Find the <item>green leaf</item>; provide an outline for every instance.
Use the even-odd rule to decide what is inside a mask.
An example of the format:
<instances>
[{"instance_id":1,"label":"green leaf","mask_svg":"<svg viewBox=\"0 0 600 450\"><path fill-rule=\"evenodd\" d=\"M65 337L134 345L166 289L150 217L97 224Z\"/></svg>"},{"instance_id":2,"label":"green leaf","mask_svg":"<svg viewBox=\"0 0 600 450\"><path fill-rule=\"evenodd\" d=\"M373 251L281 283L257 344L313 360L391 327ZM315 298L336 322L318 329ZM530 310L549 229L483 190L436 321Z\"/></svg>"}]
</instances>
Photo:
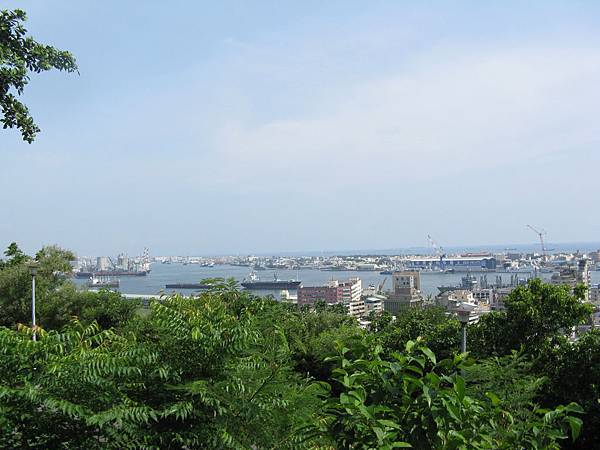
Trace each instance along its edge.
<instances>
[{"instance_id":1,"label":"green leaf","mask_svg":"<svg viewBox=\"0 0 600 450\"><path fill-rule=\"evenodd\" d=\"M436 359L435 355L432 350L426 347L423 347L420 349L423 354L425 354L434 365L436 364Z\"/></svg>"},{"instance_id":2,"label":"green leaf","mask_svg":"<svg viewBox=\"0 0 600 450\"><path fill-rule=\"evenodd\" d=\"M398 424L390 420L385 419L382 419L378 420L378 423L382 425L390 428L399 429L400 427Z\"/></svg>"},{"instance_id":3,"label":"green leaf","mask_svg":"<svg viewBox=\"0 0 600 450\"><path fill-rule=\"evenodd\" d=\"M583 423L581 419L571 416L567 416L567 420L570 426L572 439L574 441L577 439L580 434L581 428Z\"/></svg>"},{"instance_id":4,"label":"green leaf","mask_svg":"<svg viewBox=\"0 0 600 450\"><path fill-rule=\"evenodd\" d=\"M498 406L501 402L500 398L493 393L491 392L486 392L485 394L491 401L493 406Z\"/></svg>"},{"instance_id":5,"label":"green leaf","mask_svg":"<svg viewBox=\"0 0 600 450\"><path fill-rule=\"evenodd\" d=\"M464 379L460 376L456 376L455 385L454 383L454 388L460 401L462 402L465 396L465 384Z\"/></svg>"}]
</instances>

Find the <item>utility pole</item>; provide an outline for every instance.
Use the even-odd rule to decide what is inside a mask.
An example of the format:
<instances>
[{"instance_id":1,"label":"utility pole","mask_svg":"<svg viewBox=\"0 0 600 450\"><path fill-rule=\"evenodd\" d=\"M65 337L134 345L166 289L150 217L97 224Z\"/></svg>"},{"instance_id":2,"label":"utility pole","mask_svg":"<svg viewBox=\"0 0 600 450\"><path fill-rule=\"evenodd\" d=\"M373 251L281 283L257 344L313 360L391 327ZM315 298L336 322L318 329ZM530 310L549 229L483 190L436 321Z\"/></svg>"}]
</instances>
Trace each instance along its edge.
<instances>
[{"instance_id":1,"label":"utility pole","mask_svg":"<svg viewBox=\"0 0 600 450\"><path fill-rule=\"evenodd\" d=\"M38 266L38 264L34 261L28 264L29 269L32 279L32 317L33 341L37 341L36 328L36 277Z\"/></svg>"}]
</instances>

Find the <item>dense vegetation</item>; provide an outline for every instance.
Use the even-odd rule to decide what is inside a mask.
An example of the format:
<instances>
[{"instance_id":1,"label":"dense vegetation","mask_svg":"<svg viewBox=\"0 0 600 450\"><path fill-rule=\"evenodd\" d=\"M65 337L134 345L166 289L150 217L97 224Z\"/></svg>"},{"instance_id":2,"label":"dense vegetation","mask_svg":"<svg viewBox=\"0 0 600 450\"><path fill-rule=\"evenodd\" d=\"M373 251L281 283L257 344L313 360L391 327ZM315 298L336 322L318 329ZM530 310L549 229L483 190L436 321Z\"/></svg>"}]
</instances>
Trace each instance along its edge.
<instances>
[{"instance_id":1,"label":"dense vegetation","mask_svg":"<svg viewBox=\"0 0 600 450\"><path fill-rule=\"evenodd\" d=\"M590 309L566 288L549 286L537 281L516 290L507 302L507 312L490 314L469 328L471 354L458 354L460 326L437 308L407 309L394 321L387 314L373 321L371 330L364 330L340 308L321 305L312 310L241 292L232 281L214 280L214 290L189 298L173 295L153 302L142 315L140 305L109 292L94 293L77 290L65 275L73 255L57 247L46 247L31 259L11 244L0 267L0 448L156 448L318 449L467 448L594 448L600 446L599 417L600 333L592 331L573 343L564 337L565 330L586 320ZM39 317L38 341L31 341L30 314L31 284L27 264L34 258L40 265L37 292Z\"/></svg>"}]
</instances>

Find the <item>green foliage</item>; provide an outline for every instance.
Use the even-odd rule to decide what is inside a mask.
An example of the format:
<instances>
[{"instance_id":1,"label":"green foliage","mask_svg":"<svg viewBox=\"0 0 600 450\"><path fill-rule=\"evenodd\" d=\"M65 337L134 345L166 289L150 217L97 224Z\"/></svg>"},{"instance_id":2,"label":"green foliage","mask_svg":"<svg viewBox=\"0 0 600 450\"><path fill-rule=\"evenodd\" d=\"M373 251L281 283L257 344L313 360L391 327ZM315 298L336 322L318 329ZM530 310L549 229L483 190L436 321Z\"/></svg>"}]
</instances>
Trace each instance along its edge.
<instances>
[{"instance_id":1,"label":"green foliage","mask_svg":"<svg viewBox=\"0 0 600 450\"><path fill-rule=\"evenodd\" d=\"M509 322L513 338L519 339L518 343L530 348L536 348L547 339L556 335L562 330L567 330L574 326L585 322L589 317L592 311L590 305L582 303L581 299L572 294L570 286L556 286L544 283L539 278L530 281L526 287L522 286L515 289L508 297L505 302L507 318Z\"/></svg>"},{"instance_id":2,"label":"green foliage","mask_svg":"<svg viewBox=\"0 0 600 450\"><path fill-rule=\"evenodd\" d=\"M517 352L503 357L493 357L483 360L464 369L464 375L469 387L469 392L472 396L481 400L490 397L490 393L494 394L497 404L504 410L510 413L516 422L513 426L535 420L535 409L539 406L536 400L547 381L546 377L540 377L533 371L533 362L530 357Z\"/></svg>"},{"instance_id":3,"label":"green foliage","mask_svg":"<svg viewBox=\"0 0 600 450\"><path fill-rule=\"evenodd\" d=\"M123 299L119 294L106 291L95 293L78 290L68 278L71 267L71 261L75 259L74 253L56 246L47 246L38 251L34 259L24 254L13 242L4 253L9 258L0 265L0 326L15 327L20 323L31 323L31 290L32 284L28 263L35 260L38 265L36 277L36 296L38 324L47 329L59 329L70 322L72 317L76 316L86 324L96 321L104 328L119 327L131 319L139 302Z\"/></svg>"},{"instance_id":4,"label":"green foliage","mask_svg":"<svg viewBox=\"0 0 600 450\"><path fill-rule=\"evenodd\" d=\"M460 346L460 325L458 321L447 316L445 310L439 307L429 307L423 308L407 307L399 311L394 321L385 315L372 324L374 331L379 337L383 348L393 351L402 351L408 342L419 338L442 359L452 356Z\"/></svg>"},{"instance_id":5,"label":"green foliage","mask_svg":"<svg viewBox=\"0 0 600 450\"><path fill-rule=\"evenodd\" d=\"M583 302L581 298L573 294L570 286L557 286L544 283L539 279L533 279L525 286L520 286L513 290L505 301L506 311L482 316L478 324L469 328L469 336L470 348L478 355L507 355L513 350L518 350L523 346L528 352L535 353L545 346L549 342L562 335L574 326L585 322L589 319L592 309L590 305ZM580 288L576 293L581 296Z\"/></svg>"},{"instance_id":6,"label":"green foliage","mask_svg":"<svg viewBox=\"0 0 600 450\"><path fill-rule=\"evenodd\" d=\"M332 449L390 449L407 447L421 449L451 449L462 448L493 449L534 448L538 449L559 448L559 443L571 435L574 440L579 433L581 408L574 404L552 410L535 410L530 421L514 426L515 420L509 412L502 410L498 398L492 394L482 400L468 396L465 379L458 373L466 367L462 356L438 362L433 353L419 342L409 341L403 354L394 353L389 361L381 357L382 350L379 346L358 360L346 359L347 348L343 348L337 360L338 366L333 377L342 388L339 396L328 399L326 414L316 427L315 433L330 443Z\"/></svg>"},{"instance_id":7,"label":"green foliage","mask_svg":"<svg viewBox=\"0 0 600 450\"><path fill-rule=\"evenodd\" d=\"M113 328L123 328L134 316L136 311L142 303L137 300L123 298L118 292L103 290L96 292L79 290L70 281L46 296L38 308L40 324L47 329L59 329L69 323L73 317L77 317L81 322L88 324L95 321L104 329Z\"/></svg>"},{"instance_id":8,"label":"green foliage","mask_svg":"<svg viewBox=\"0 0 600 450\"><path fill-rule=\"evenodd\" d=\"M7 10L0 10L0 105L2 112L0 119L4 128L16 128L20 130L24 140L31 144L40 130L33 120L26 106L17 99L23 92L30 79L29 72L39 73L53 69L70 72L76 72L77 68L74 57L67 51L58 50L50 46L38 43L31 37L26 35L27 31L23 25L27 18L25 12L17 9L13 11Z\"/></svg>"},{"instance_id":9,"label":"green foliage","mask_svg":"<svg viewBox=\"0 0 600 450\"><path fill-rule=\"evenodd\" d=\"M18 332L0 329L0 423L4 428L4 447L36 446L47 448L207 448L302 448L295 432L320 406L319 395L325 392L320 385L307 382L293 372L290 362L290 351L284 333L274 324L258 332L256 315L245 312L237 316L225 293L212 291L195 298L174 296L152 304L149 318L134 325L136 334L126 331L101 330L96 322L89 325L74 321L62 331L41 332L38 342L31 342L31 330L23 326Z\"/></svg>"},{"instance_id":10,"label":"green foliage","mask_svg":"<svg viewBox=\"0 0 600 450\"><path fill-rule=\"evenodd\" d=\"M540 400L545 406L574 401L580 404L584 409L586 413L583 417L584 425L581 438L577 441L573 447L582 449L593 448L600 448L600 330L593 330L583 335L575 343L564 339L545 349L542 357L537 359L535 369L549 378L549 382L545 385L540 396Z\"/></svg>"},{"instance_id":11,"label":"green foliage","mask_svg":"<svg viewBox=\"0 0 600 450\"><path fill-rule=\"evenodd\" d=\"M337 354L336 342L342 342L351 347L357 345L365 339L365 331L358 327L356 319L347 315L346 309L337 305L328 305L323 302L316 308L298 308L294 305L284 304L272 301L262 309L260 323L267 327L277 322L285 334L290 346L294 367L297 372L305 376L322 381L328 381L334 364L326 359Z\"/></svg>"},{"instance_id":12,"label":"green foliage","mask_svg":"<svg viewBox=\"0 0 600 450\"><path fill-rule=\"evenodd\" d=\"M153 303L144 318L133 313L137 306L111 291L80 292L64 276L71 254L54 247L38 252L42 327L34 343L31 328L7 320L2 309L0 318L13 329L0 327L0 448L179 449L289 449L482 448L554 448L571 443L581 432L593 444L587 425L600 416L585 395L598 387L581 374L586 372L595 377L598 364L598 336L592 333L574 345L557 337L544 340L552 367L533 367L529 355L518 354L476 362L467 355L456 355L458 324L436 308L407 310L394 321L385 316L373 322L373 331L363 330L345 311L325 305L310 310L240 291L233 280L210 279L213 288L195 297L167 296ZM9 257L0 270L0 293L9 313L21 298L28 302L30 280L26 265L29 258L12 245ZM563 376L577 380L575 396L557 388ZM583 402L589 417L583 427L580 407L570 402L576 397ZM569 371L569 362L575 360L579 378ZM549 373L547 386L543 372Z\"/></svg>"},{"instance_id":13,"label":"green foliage","mask_svg":"<svg viewBox=\"0 0 600 450\"><path fill-rule=\"evenodd\" d=\"M12 242L8 247L4 254L9 259L6 261L0 260L0 269L13 266L18 265L25 261L27 257L18 246L16 242Z\"/></svg>"},{"instance_id":14,"label":"green foliage","mask_svg":"<svg viewBox=\"0 0 600 450\"><path fill-rule=\"evenodd\" d=\"M468 326L468 348L471 354L482 357L495 356L501 355L502 356L510 354L511 351L520 349L522 338L509 336L510 324L506 313L493 311L489 313L481 315L477 323Z\"/></svg>"}]
</instances>

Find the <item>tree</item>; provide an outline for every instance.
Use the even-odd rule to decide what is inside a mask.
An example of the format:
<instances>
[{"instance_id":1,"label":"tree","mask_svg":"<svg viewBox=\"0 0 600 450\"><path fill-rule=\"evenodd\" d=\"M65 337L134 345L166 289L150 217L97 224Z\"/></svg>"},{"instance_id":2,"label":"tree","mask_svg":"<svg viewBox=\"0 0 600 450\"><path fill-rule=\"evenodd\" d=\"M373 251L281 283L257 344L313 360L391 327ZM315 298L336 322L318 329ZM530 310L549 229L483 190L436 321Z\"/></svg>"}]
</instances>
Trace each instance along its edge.
<instances>
[{"instance_id":1,"label":"tree","mask_svg":"<svg viewBox=\"0 0 600 450\"><path fill-rule=\"evenodd\" d=\"M5 253L10 258L0 266L0 326L14 327L18 323L29 323L31 316L31 277L27 263L35 259L22 253L16 243L11 243ZM45 246L36 255L35 260L39 266L36 278L36 292L39 302L40 312L43 312L47 298L66 283L66 275L71 269L70 263L74 258L73 253L55 246ZM39 323L44 326L43 319Z\"/></svg>"},{"instance_id":2,"label":"tree","mask_svg":"<svg viewBox=\"0 0 600 450\"><path fill-rule=\"evenodd\" d=\"M23 140L32 143L40 130L31 116L27 107L16 98L23 93L30 79L30 72L37 73L54 69L62 71L73 72L77 71L76 59L67 51L59 50L51 46L38 43L31 37L26 35L27 31L23 25L27 18L24 11L17 9L13 11L7 10L0 10L0 105L2 112L0 119L4 128L17 128L21 132Z\"/></svg>"},{"instance_id":3,"label":"tree","mask_svg":"<svg viewBox=\"0 0 600 450\"><path fill-rule=\"evenodd\" d=\"M500 357L491 357L464 368L463 372L467 383L469 395L484 401L491 391L496 395L498 404L502 409L510 413L517 423L527 423L536 419L534 410L540 406L538 397L547 382L547 377L541 376L534 371L532 358L519 352L514 351L511 355Z\"/></svg>"},{"instance_id":4,"label":"tree","mask_svg":"<svg viewBox=\"0 0 600 450\"><path fill-rule=\"evenodd\" d=\"M20 264L28 258L22 251L18 246L16 242L12 242L8 247L4 254L9 259L6 261L0 260L0 268L14 266Z\"/></svg>"},{"instance_id":5,"label":"tree","mask_svg":"<svg viewBox=\"0 0 600 450\"><path fill-rule=\"evenodd\" d=\"M48 293L40 303L38 308L39 314L39 323L46 329L59 330L70 322L76 316L83 324L88 325L95 321L102 329L117 328L123 328L134 318L136 311L141 305L141 301L122 297L120 293L103 289L98 292L87 291L79 289L71 282L67 282L53 291Z\"/></svg>"},{"instance_id":6,"label":"tree","mask_svg":"<svg viewBox=\"0 0 600 450\"><path fill-rule=\"evenodd\" d=\"M92 292L79 290L68 277L71 270L71 263L75 258L74 253L56 246L45 246L32 258L21 251L16 243L11 243L5 253L9 258L0 265L0 326L16 327L18 323L29 323L31 315L31 277L27 264L34 259L38 265L36 277L37 311L38 324L48 330L53 329L57 330L68 324L75 315L86 325L94 321L98 322L102 328L122 327L133 317L139 301L125 299L118 293L108 291Z\"/></svg>"},{"instance_id":7,"label":"tree","mask_svg":"<svg viewBox=\"0 0 600 450\"><path fill-rule=\"evenodd\" d=\"M299 307L272 301L263 310L260 315L260 326L266 328L271 327L273 323L277 323L285 335L290 347L295 370L303 376L307 376L316 380L325 381L329 380L333 364L326 358L337 355L336 342L340 342L349 347L353 347L365 339L365 331L358 327L356 319L348 315L345 305L329 305L324 302L318 302L313 309L307 306Z\"/></svg>"},{"instance_id":8,"label":"tree","mask_svg":"<svg viewBox=\"0 0 600 450\"><path fill-rule=\"evenodd\" d=\"M571 287L566 285L558 286L544 283L539 279L533 279L525 286L519 286L512 291L505 301L505 311L483 315L478 324L469 327L469 336L470 348L479 356L494 355L505 355L523 346L530 353L536 353L549 342L569 333L572 328L589 320L592 310L592 306L583 302L583 289L577 288L574 292Z\"/></svg>"},{"instance_id":9,"label":"tree","mask_svg":"<svg viewBox=\"0 0 600 450\"><path fill-rule=\"evenodd\" d=\"M325 392L321 385L308 382L293 372L290 362L290 351L283 333L273 322L268 329L258 327L255 313L234 314L226 292L212 292L191 298L172 296L152 304L149 317L136 323L135 334L129 330L102 330L96 322L88 325L75 321L61 331L41 331L37 343L31 340L31 329L23 326L17 331L0 328L0 448L74 448L107 449L115 448L192 449L260 448L283 449L306 448L296 433L321 406L320 395Z\"/></svg>"},{"instance_id":10,"label":"tree","mask_svg":"<svg viewBox=\"0 0 600 450\"><path fill-rule=\"evenodd\" d=\"M420 337L427 346L442 359L453 355L460 349L460 326L458 321L447 316L445 310L440 307L429 307L421 308L407 307L399 310L395 320L390 320L388 316L384 315L373 324L376 333L380 339L381 344L386 351L394 352L403 351L408 341L415 340Z\"/></svg>"},{"instance_id":11,"label":"tree","mask_svg":"<svg viewBox=\"0 0 600 450\"><path fill-rule=\"evenodd\" d=\"M33 329L21 324L16 330L0 327L0 448L177 449L390 449L410 445L416 449L443 448L554 448L579 434L581 409L575 403L543 410L518 399L505 400L487 391L492 387L507 395L516 394L528 400L530 393L524 381L514 389L508 385L510 377L524 375L521 361L486 365L474 370L470 357L460 355L440 361L421 339L407 342L403 350L385 352L373 336L359 327L354 319L332 310L309 311L237 290L232 283L219 281L211 289L195 297L170 296L151 303L150 312L142 317L123 317L116 328L104 329L95 321L86 323L76 318L59 330L37 329L38 341L31 340ZM300 369L307 354L324 380L316 382L310 372ZM101 291L96 301L111 303L119 295ZM60 285L55 292L67 293L68 282ZM104 316L101 310L92 309L90 316Z\"/></svg>"},{"instance_id":12,"label":"tree","mask_svg":"<svg viewBox=\"0 0 600 450\"><path fill-rule=\"evenodd\" d=\"M543 388L539 400L542 405L551 406L567 401L577 401L584 409L586 414L582 417L584 424L581 438L573 444L573 448L582 449L600 448L600 330L593 330L586 333L574 342L564 339L547 346L542 353L543 356L536 360L535 368L539 374L548 377L549 381Z\"/></svg>"},{"instance_id":13,"label":"tree","mask_svg":"<svg viewBox=\"0 0 600 450\"><path fill-rule=\"evenodd\" d=\"M464 355L438 362L433 353L420 342L408 341L404 353L393 353L390 358L382 358L382 347L375 348L358 359L345 358L348 348L340 349L333 382L340 386L340 393L328 399L324 418L316 424L314 433L331 446L320 448L390 450L396 448L433 449L512 449L517 448L556 449L571 436L573 440L577 438L581 427L581 408L574 403L551 410L534 409L526 422L520 422L508 412L502 409L500 399L492 393L481 399L469 397L465 380L459 373L465 369Z\"/></svg>"}]
</instances>

